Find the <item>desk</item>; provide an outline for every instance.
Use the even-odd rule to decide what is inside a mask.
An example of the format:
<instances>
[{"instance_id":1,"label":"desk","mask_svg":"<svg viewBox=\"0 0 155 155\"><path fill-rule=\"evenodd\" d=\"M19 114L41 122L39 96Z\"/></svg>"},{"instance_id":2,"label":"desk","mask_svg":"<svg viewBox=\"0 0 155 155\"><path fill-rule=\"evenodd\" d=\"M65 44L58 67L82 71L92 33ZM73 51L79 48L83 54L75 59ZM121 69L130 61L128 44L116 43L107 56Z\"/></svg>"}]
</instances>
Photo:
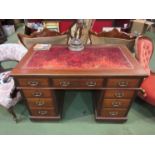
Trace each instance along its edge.
<instances>
[{"instance_id":1,"label":"desk","mask_svg":"<svg viewBox=\"0 0 155 155\"><path fill-rule=\"evenodd\" d=\"M117 121L123 121L127 120L127 115L131 106L131 104L142 81L147 75L143 69L125 46L121 45L98 45L94 46L90 45L86 46L84 50L79 52L74 52L68 50L67 46L53 45L49 51L34 51L32 47L16 67L12 70L12 75L15 79L16 85L18 89L20 89L22 94L26 101L27 108L28 108L31 120L51 120L60 119L62 111L64 94L64 90L92 90L92 94L94 105L94 112L96 120Z\"/></svg>"}]
</instances>

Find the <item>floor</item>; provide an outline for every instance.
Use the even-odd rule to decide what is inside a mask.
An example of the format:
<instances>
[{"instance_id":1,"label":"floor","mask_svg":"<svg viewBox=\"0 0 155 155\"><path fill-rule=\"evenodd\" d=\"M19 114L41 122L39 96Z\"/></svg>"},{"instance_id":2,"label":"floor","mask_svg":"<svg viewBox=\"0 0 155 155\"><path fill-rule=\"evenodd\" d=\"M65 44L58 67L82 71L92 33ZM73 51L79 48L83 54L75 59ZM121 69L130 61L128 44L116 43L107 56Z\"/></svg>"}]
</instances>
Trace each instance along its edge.
<instances>
[{"instance_id":1,"label":"floor","mask_svg":"<svg viewBox=\"0 0 155 155\"><path fill-rule=\"evenodd\" d=\"M155 109L138 98L136 98L134 102L128 115L128 120L124 123L105 123L96 122L94 118L91 97L91 91L67 91L65 95L65 100L63 112L63 119L57 122L34 122L30 121L28 117L28 113L23 102L18 103L15 109L18 116L21 120L19 123L15 123L12 118L10 114L4 109L0 107L0 134L13 135L24 134L24 135L28 134L32 135L60 134L60 135L65 134L79 134L84 135L82 134L109 135L132 135L130 134L139 135L146 135L155 134ZM15 43L19 41L16 35L17 32L23 32L24 27L18 28L16 33L15 33L9 37L7 43ZM155 33L148 32L146 35L150 36L155 42ZM155 54L151 62L151 67L155 69ZM10 62L9 65L13 65Z\"/></svg>"}]
</instances>

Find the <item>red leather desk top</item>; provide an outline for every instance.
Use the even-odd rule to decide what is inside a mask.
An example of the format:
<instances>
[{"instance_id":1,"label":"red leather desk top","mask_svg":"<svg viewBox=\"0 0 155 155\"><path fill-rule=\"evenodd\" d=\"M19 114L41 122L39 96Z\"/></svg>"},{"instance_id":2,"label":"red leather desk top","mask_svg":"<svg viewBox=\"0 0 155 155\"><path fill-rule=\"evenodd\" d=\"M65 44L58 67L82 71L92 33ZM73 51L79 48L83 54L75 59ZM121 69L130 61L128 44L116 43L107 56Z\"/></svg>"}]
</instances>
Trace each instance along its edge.
<instances>
[{"instance_id":1,"label":"red leather desk top","mask_svg":"<svg viewBox=\"0 0 155 155\"><path fill-rule=\"evenodd\" d=\"M27 62L24 67L26 69L46 69L59 70L57 69L64 70L68 70L72 69L81 70L108 69L132 69L133 67L132 65L126 56L123 52L121 48L114 46L100 47L94 48L93 46L89 46L85 47L85 49L79 52L71 51L66 47L64 46L52 46L50 50L46 51L35 51L31 57Z\"/></svg>"}]
</instances>

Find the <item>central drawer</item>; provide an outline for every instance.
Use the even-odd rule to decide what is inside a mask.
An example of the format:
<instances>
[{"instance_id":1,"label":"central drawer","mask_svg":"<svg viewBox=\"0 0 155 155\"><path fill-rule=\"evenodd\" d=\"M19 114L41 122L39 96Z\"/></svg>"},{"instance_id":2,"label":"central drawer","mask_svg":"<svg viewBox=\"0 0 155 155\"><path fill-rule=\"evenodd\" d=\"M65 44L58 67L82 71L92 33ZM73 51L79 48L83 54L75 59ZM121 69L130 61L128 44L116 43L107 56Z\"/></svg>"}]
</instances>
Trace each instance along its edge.
<instances>
[{"instance_id":1,"label":"central drawer","mask_svg":"<svg viewBox=\"0 0 155 155\"><path fill-rule=\"evenodd\" d=\"M63 88L69 87L70 88L76 88L74 87L80 88L78 87L90 88L103 87L103 81L105 81L101 78L59 78L55 79L52 79L52 84L54 87Z\"/></svg>"},{"instance_id":2,"label":"central drawer","mask_svg":"<svg viewBox=\"0 0 155 155\"><path fill-rule=\"evenodd\" d=\"M43 89L25 89L21 90L23 91L25 97L30 98L45 98L43 97L47 98L51 98L52 96L52 91L51 90Z\"/></svg>"}]
</instances>

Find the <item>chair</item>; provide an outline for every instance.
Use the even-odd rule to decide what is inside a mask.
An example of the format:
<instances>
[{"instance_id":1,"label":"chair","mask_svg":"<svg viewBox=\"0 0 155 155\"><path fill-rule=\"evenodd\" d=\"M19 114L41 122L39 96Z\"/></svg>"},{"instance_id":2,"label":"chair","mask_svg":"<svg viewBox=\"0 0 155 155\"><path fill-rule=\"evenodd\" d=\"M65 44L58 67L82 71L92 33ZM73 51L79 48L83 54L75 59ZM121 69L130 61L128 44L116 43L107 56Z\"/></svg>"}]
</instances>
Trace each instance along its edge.
<instances>
[{"instance_id":1,"label":"chair","mask_svg":"<svg viewBox=\"0 0 155 155\"><path fill-rule=\"evenodd\" d=\"M9 113L11 113L16 122L18 121L18 120L14 111L13 108L16 104L21 98L20 92L15 88L15 84L13 78L10 76L11 72L12 71L5 71L5 70L1 65L0 70L1 68L0 79L0 105L6 109L7 109ZM28 50L21 45L17 44L4 44L0 45L0 61L2 65L2 62L10 60L15 61L20 61L22 57L26 54L27 51Z\"/></svg>"},{"instance_id":2,"label":"chair","mask_svg":"<svg viewBox=\"0 0 155 155\"><path fill-rule=\"evenodd\" d=\"M44 29L40 32L34 32L30 35L21 34L19 33L17 34L20 41L28 50L30 48L35 44L39 43L43 44L41 43L52 44L67 44L69 40L70 36L70 31L64 32L65 33L60 33L55 31L51 31L46 28Z\"/></svg>"},{"instance_id":3,"label":"chair","mask_svg":"<svg viewBox=\"0 0 155 155\"><path fill-rule=\"evenodd\" d=\"M139 36L136 40L135 47L136 53L136 57L139 62L143 67L145 69L149 76L146 78L144 80L141 85L142 91L138 93L139 97L146 101L148 103L155 106L155 76L155 72L154 72L150 69L149 64L151 57L153 53L154 48L153 43L151 39L145 36Z\"/></svg>"}]
</instances>

